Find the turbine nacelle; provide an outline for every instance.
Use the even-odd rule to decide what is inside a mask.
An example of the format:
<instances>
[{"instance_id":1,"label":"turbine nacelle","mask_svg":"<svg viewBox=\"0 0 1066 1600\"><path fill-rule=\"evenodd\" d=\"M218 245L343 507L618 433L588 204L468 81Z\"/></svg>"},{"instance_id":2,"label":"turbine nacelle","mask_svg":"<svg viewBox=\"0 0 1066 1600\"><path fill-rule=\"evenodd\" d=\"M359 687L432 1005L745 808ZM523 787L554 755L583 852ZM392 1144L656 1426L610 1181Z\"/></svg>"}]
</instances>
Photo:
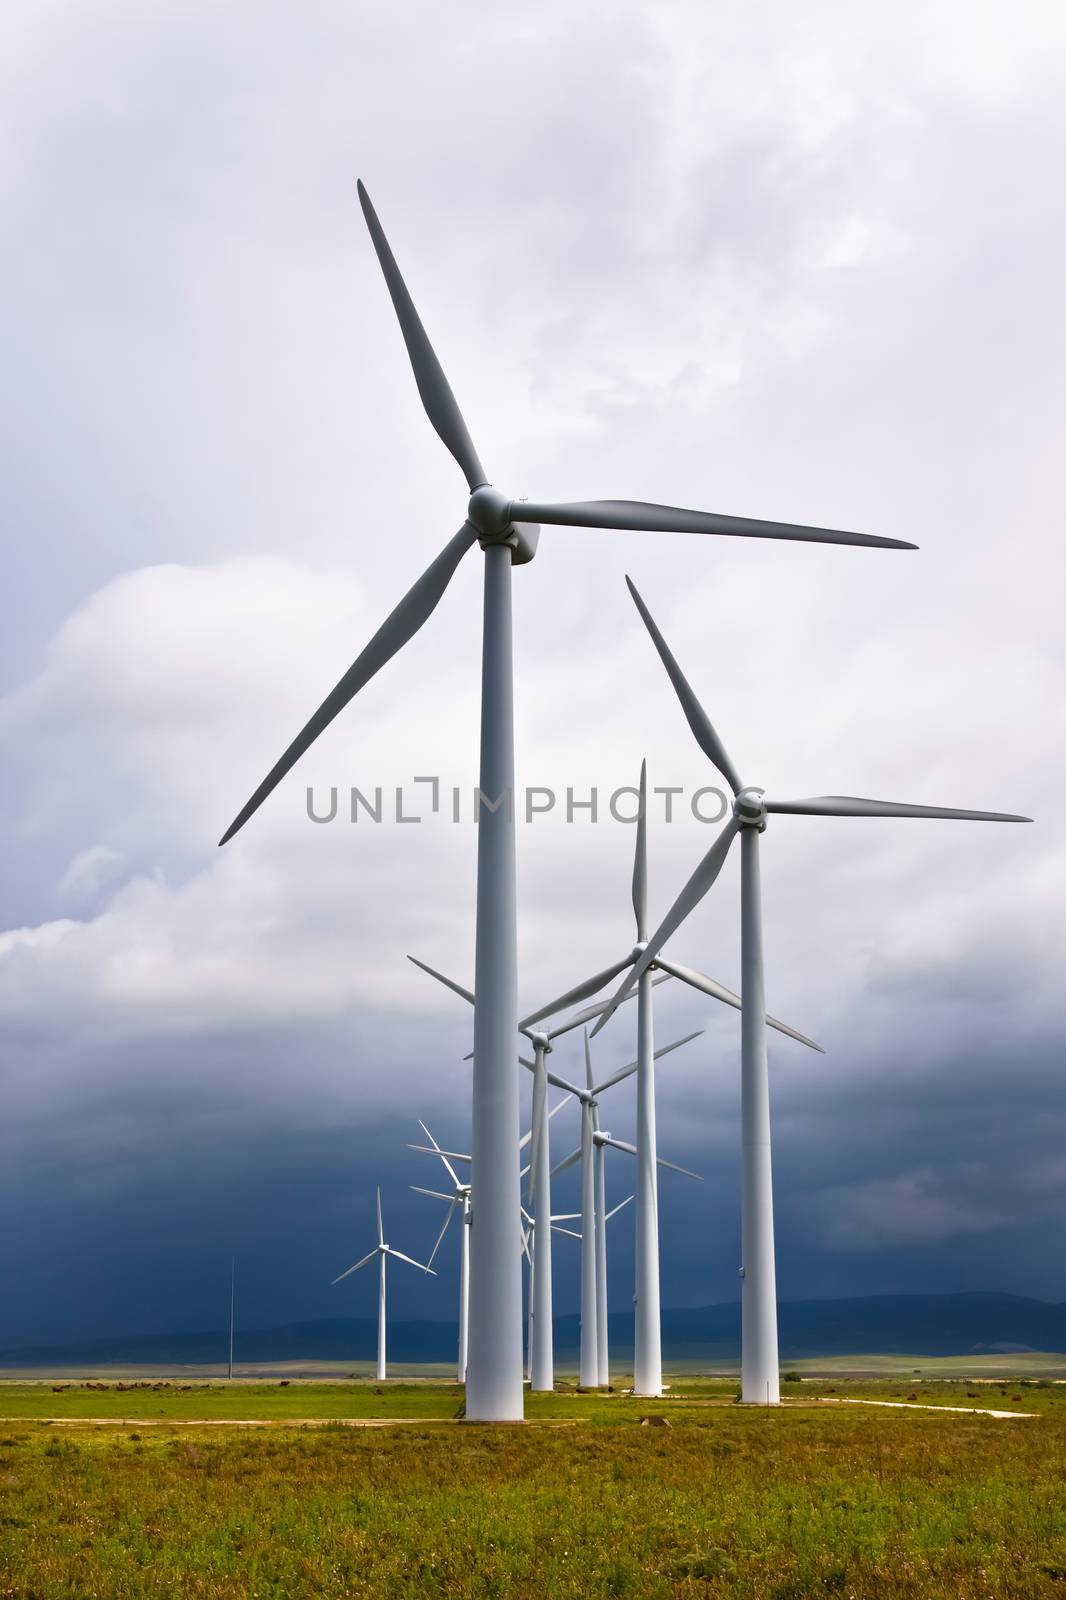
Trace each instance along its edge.
<instances>
[{"instance_id":1,"label":"turbine nacelle","mask_svg":"<svg viewBox=\"0 0 1066 1600\"><path fill-rule=\"evenodd\" d=\"M471 494L468 505L468 520L477 533L482 548L498 544L507 544L512 548L512 565L525 564L532 560L537 548L540 530L538 524L513 521L512 514L516 503L508 500L495 486L485 483L476 487Z\"/></svg>"},{"instance_id":2,"label":"turbine nacelle","mask_svg":"<svg viewBox=\"0 0 1066 1600\"><path fill-rule=\"evenodd\" d=\"M767 821L767 809L762 788L748 787L737 792L733 804L733 815L739 826L754 827L760 833L765 830Z\"/></svg>"}]
</instances>

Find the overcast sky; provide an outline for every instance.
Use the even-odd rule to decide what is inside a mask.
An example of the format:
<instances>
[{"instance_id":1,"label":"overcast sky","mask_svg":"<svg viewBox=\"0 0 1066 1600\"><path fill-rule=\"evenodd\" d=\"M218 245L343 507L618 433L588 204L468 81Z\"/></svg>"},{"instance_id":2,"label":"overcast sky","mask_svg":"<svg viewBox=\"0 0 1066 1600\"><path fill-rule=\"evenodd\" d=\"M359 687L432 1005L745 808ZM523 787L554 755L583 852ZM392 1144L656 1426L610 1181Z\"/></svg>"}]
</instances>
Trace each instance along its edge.
<instances>
[{"instance_id":1,"label":"overcast sky","mask_svg":"<svg viewBox=\"0 0 1066 1600\"><path fill-rule=\"evenodd\" d=\"M237 1252L245 1324L371 1312L373 1283L328 1281L371 1243L373 1185L381 1181L391 1242L415 1255L431 1248L439 1213L406 1187L437 1175L405 1146L420 1118L460 1149L469 1141L469 1010L403 960L408 952L472 981L475 835L468 814L397 825L389 803L398 785L428 814L418 773L469 792L476 780L481 560L471 555L425 630L340 719L225 852L218 835L379 622L464 518L464 482L424 417L354 191L365 180L492 479L511 496L645 498L912 539L919 554L550 528L515 580L519 784L554 786L561 805L519 830L521 996L530 1008L628 949L633 829L605 815L605 797L647 762L652 786L714 784L623 585L631 572L746 779L782 794L839 792L1032 813L1035 827L776 818L763 841L769 1006L827 1046L822 1058L784 1040L771 1054L781 1295L994 1288L1066 1300L1066 1029L1063 1018L1063 534L1066 20L1047 4L629 4L69 3L11 0L0 24L5 621L0 634L0 1057L0 1337L6 1340L219 1324ZM660 1149L705 1175L662 1179L664 1305L737 1298L739 1021L671 983L657 998L657 1040L707 1029L660 1069ZM738 984L738 884L735 862L671 947L678 959ZM669 825L657 799L650 825L652 918L665 910L714 833L682 804ZM452 1256L437 1281L392 1279L397 1314L451 1314ZM632 1223L623 1212L611 1238L612 1298L631 1294ZM305 815L306 785L341 789L341 818L317 827ZM595 1044L605 1069L629 1059L632 1026L621 1015ZM384 821L343 819L350 785L385 792ZM564 820L566 787L601 791L601 818ZM603 1125L632 1133L632 1085L604 1098ZM558 1309L576 1310L575 1260L559 1240ZM578 1137L570 1107L552 1125L560 1156ZM621 1200L630 1176L620 1155L608 1181ZM579 1072L577 1035L553 1064Z\"/></svg>"}]
</instances>

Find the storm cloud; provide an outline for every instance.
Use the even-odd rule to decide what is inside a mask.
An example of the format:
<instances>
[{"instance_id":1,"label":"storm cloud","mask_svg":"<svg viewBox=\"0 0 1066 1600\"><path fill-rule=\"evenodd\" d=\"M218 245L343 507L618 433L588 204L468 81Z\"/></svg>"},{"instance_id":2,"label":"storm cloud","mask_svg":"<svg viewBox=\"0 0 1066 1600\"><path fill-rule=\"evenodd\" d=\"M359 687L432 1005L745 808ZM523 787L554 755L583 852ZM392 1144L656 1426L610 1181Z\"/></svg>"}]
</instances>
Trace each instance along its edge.
<instances>
[{"instance_id":1,"label":"storm cloud","mask_svg":"<svg viewBox=\"0 0 1066 1600\"><path fill-rule=\"evenodd\" d=\"M210 1325L223 1317L231 1251L240 1257L245 1324L365 1311L370 1288L328 1281L366 1248L377 1181L396 1244L416 1254L432 1245L439 1214L407 1188L432 1172L407 1146L421 1117L459 1149L469 1140L467 1008L404 961L408 952L471 982L475 835L468 816L346 821L348 788L391 795L423 774L470 794L476 781L480 571L468 560L432 620L223 852L214 843L281 749L464 515L463 484L423 416L354 193L364 177L493 479L515 496L644 498L888 534L920 545L910 554L550 529L515 583L519 781L585 797L633 783L645 755L651 784L693 790L720 781L695 747L622 581L631 572L746 779L782 793L846 792L1032 813L1033 828L776 818L764 841L769 1006L827 1047L823 1058L783 1040L772 1050L779 1278L785 1296L993 1287L1061 1299L1066 1208L1063 953L1063 342L1066 24L1046 5L769 6L417 5L57 4L8 7L2 102L5 622L0 641L2 920L0 924L0 1272L5 1340ZM704 1176L662 1179L664 1304L735 1298L738 1236L738 1018L672 983L658 994L657 1038L707 1030L660 1071L661 1150ZM519 828L521 994L531 1007L629 948L632 832L601 813L554 811ZM734 863L672 946L679 959L738 984L738 886ZM650 827L652 916L666 908L713 833L682 806ZM455 1284L394 1276L397 1313L448 1315ZM619 1304L631 1293L632 1233L623 1212L610 1243ZM604 1066L622 1065L633 1046L623 1011L596 1043ZM604 1098L603 1124L626 1137L634 1119L630 1087ZM343 796L335 823L307 820L307 786ZM575 1266L560 1241L558 1305L576 1306ZM577 1141L567 1109L552 1124L560 1155ZM575 1036L554 1057L563 1076L579 1071ZM618 1200L628 1192L622 1156L608 1178Z\"/></svg>"}]
</instances>

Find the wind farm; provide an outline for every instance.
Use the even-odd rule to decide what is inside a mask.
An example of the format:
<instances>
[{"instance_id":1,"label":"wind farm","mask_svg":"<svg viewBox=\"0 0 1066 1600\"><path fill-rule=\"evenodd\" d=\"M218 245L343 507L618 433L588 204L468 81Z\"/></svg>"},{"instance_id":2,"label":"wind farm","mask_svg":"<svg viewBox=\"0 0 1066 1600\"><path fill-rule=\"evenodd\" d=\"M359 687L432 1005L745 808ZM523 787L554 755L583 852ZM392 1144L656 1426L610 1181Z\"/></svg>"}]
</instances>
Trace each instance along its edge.
<instances>
[{"instance_id":1,"label":"wind farm","mask_svg":"<svg viewBox=\"0 0 1066 1600\"><path fill-rule=\"evenodd\" d=\"M661 8L283 9L255 28L240 10L14 4L9 30L4 504L14 559L0 644L4 909L0 939L0 1594L18 1600L329 1597L551 1600L1054 1600L1066 1581L1066 1209L1060 740L1062 551L1056 445L1066 420L1057 370L1066 230L1057 213L1066 33L1045 7L994 19L945 3L876 15L680 4Z\"/></svg>"},{"instance_id":2,"label":"wind farm","mask_svg":"<svg viewBox=\"0 0 1066 1600\"><path fill-rule=\"evenodd\" d=\"M235 837L330 723L429 619L464 556L477 544L485 555L475 981L473 992L442 979L474 1008L469 1263L463 1279L466 1413L471 1420L514 1422L523 1416L523 1332L519 1196L517 1033L603 990L622 971L626 978L594 1023L598 1033L633 988L637 993L638 1139L631 1151L637 1158L636 1392L657 1395L662 1385L659 1337L657 1177L650 976L654 966L741 1011L743 1400L754 1405L780 1401L770 1155L770 1121L757 838L772 811L844 816L931 817L1026 822L1028 817L826 796L802 801L765 801L762 791L745 787L633 586L630 590L667 669L697 742L734 794L734 812L655 933L647 938L646 771L642 764L633 896L637 938L630 954L520 1020L518 1010L513 671L511 568L527 565L537 554L541 525L759 539L891 550L914 550L907 540L625 500L555 503L510 499L489 482L443 369L433 349L365 186L359 181L359 201L395 312L426 416L467 480L467 518L280 757L223 834L222 846ZM742 995L659 955L663 946L713 885L737 833L742 834ZM592 1072L586 1056L587 1087L574 1092L582 1107L582 1384L601 1382L598 1334ZM549 1038L532 1034L535 1052L534 1156L547 1149L543 1061ZM545 1301L532 1321L543 1330L551 1320ZM551 1280L550 1262L540 1260L541 1294ZM818 1050L811 1040L771 1020L772 1025ZM550 1226L540 1229L542 1258L550 1247ZM540 1182L550 1217L548 1183Z\"/></svg>"}]
</instances>

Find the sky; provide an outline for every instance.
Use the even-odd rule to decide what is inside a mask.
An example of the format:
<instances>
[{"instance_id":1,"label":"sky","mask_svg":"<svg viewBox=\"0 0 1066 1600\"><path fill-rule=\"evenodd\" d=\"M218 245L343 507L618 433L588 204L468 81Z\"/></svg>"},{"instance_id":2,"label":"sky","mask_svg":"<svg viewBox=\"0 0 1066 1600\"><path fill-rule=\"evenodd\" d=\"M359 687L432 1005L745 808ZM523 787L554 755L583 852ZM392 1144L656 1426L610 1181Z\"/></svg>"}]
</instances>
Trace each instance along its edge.
<instances>
[{"instance_id":1,"label":"sky","mask_svg":"<svg viewBox=\"0 0 1066 1600\"><path fill-rule=\"evenodd\" d=\"M1063 512L1066 16L1051 4L705 2L388 5L11 0L0 26L0 317L8 378L0 398L6 598L0 641L0 1343L221 1326L235 1253L245 1326L372 1312L369 1275L329 1282L372 1244L374 1185L380 1184L390 1242L415 1256L432 1248L441 1208L409 1190L439 1178L417 1143L420 1117L450 1149L469 1145L469 1007L406 962L409 953L472 983L475 827L449 810L477 781L480 559L468 556L430 623L347 710L225 851L216 840L289 740L466 514L463 480L424 417L355 194L364 179L493 481L510 496L640 498L901 537L918 553L551 528L514 580L518 781L560 797L518 830L521 1002L528 1011L630 948L633 831L605 803L648 762L650 786L683 790L671 821L654 795L649 824L652 920L663 914L716 831L691 813L691 793L720 781L694 743L623 583L631 574L746 779L780 795L840 792L1032 814L1033 827L775 817L763 841L768 1006L826 1047L820 1057L784 1039L771 1047L779 1292L785 1298L988 1288L1066 1300L1066 1024L1063 1017ZM706 1030L659 1069L659 1149L703 1176L661 1179L664 1305L737 1299L739 1032L736 1014L672 983L657 993L656 1041ZM670 946L675 958L738 986L739 888L735 861ZM454 1314L455 1237L433 1281L399 1267L389 1288L397 1316ZM611 1224L612 1305L632 1295L632 1211ZM622 1012L593 1045L604 1074L631 1059L632 1028ZM577 1309L576 1244L558 1240L556 1308ZM632 1137L632 1083L603 1097L602 1125ZM382 822L347 820L350 787L383 792ZM560 1158L578 1142L572 1106L552 1123ZM552 1056L561 1076L581 1072L578 1034ZM308 820L307 787L321 810L338 787L337 820ZM436 816L415 776L438 776L445 800ZM608 1174L612 1200L631 1192L621 1153ZM600 814L565 809L597 788Z\"/></svg>"}]
</instances>

